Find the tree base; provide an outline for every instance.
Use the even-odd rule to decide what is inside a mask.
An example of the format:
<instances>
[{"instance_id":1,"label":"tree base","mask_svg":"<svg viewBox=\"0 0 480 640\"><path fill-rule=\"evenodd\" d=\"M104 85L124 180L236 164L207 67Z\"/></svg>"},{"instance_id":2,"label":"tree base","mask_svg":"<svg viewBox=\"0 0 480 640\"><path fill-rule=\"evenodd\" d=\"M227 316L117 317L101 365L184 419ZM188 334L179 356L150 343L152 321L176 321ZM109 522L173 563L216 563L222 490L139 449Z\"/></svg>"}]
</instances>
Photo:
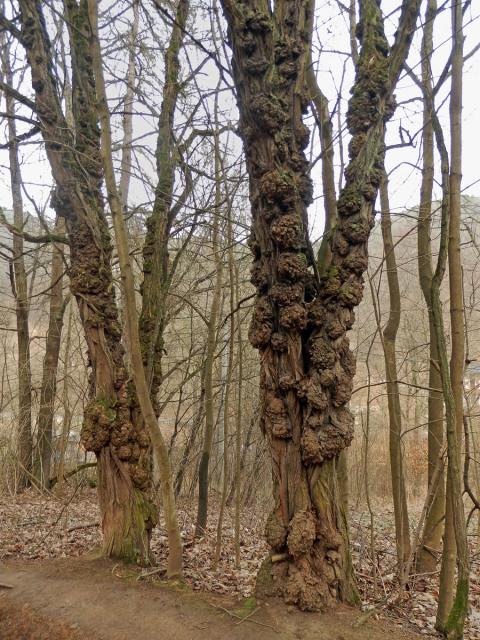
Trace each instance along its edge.
<instances>
[{"instance_id":1,"label":"tree base","mask_svg":"<svg viewBox=\"0 0 480 640\"><path fill-rule=\"evenodd\" d=\"M131 563L146 565L151 564L150 547L151 532L156 522L156 508L147 495L139 489L134 487L124 465L114 457L108 448L103 448L98 457L98 493L102 519L103 543L103 553L106 557L118 559Z\"/></svg>"}]
</instances>

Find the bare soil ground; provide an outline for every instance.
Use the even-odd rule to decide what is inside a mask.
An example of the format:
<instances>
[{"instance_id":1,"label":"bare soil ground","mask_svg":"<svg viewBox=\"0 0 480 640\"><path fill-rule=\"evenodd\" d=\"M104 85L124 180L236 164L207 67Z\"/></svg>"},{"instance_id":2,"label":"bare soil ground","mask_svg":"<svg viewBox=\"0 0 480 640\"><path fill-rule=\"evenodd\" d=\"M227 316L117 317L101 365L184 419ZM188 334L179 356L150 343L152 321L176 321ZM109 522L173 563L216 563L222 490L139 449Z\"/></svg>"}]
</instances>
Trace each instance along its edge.
<instances>
[{"instance_id":1,"label":"bare soil ground","mask_svg":"<svg viewBox=\"0 0 480 640\"><path fill-rule=\"evenodd\" d=\"M276 602L252 603L252 600L240 600L224 596L196 593L182 585L173 586L158 582L146 583L137 581L137 574L131 569L89 556L38 562L10 561L0 564L0 582L8 583L14 588L0 591L0 640L156 640L193 640L206 638L212 640L379 640L394 638L401 640L415 640L422 636L403 631L387 622L369 621L361 626L354 626L359 617L359 611L343 607L330 614L303 614Z\"/></svg>"}]
</instances>

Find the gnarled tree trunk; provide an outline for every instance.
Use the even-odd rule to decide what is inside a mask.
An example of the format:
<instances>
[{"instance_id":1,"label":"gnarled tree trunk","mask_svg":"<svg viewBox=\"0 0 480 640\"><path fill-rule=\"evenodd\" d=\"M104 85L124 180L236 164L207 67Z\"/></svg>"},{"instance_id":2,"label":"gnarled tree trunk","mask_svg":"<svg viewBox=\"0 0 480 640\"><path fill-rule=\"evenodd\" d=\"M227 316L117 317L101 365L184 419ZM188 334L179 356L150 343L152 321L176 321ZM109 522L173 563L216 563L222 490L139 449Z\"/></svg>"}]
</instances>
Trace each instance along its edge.
<instances>
[{"instance_id":1,"label":"gnarled tree trunk","mask_svg":"<svg viewBox=\"0 0 480 640\"><path fill-rule=\"evenodd\" d=\"M394 108L392 93L407 53L419 9L419 2L404 2L395 44L390 54L380 10L375 0L362 1L358 33L362 46L347 122L352 136L345 186L338 201L338 222L331 239L331 262L319 280L307 230L307 211L313 192L305 151L310 135L301 118L309 105L306 83L314 5L307 0L266 2L262 0L223 0L233 48L233 68L250 188L253 221L250 245L254 258L252 281L258 290L249 338L261 355L261 425L267 440L273 464L274 506L265 534L274 554L263 564L256 587L267 593L277 593L304 609L317 610L337 600L351 600L355 597L345 517L340 505L335 469L339 453L351 442L354 421L348 407L356 364L346 334L354 322L353 308L361 301L367 258L367 243L373 220L373 208L383 167L384 127Z\"/></svg>"},{"instance_id":2,"label":"gnarled tree trunk","mask_svg":"<svg viewBox=\"0 0 480 640\"><path fill-rule=\"evenodd\" d=\"M69 26L72 72L73 107L75 132L70 129L63 113L52 66L51 46L41 5L34 0L20 0L20 23L35 95L35 108L40 122L47 155L57 187L53 200L57 214L65 218L70 247L70 288L77 301L85 335L92 372L90 381L91 400L86 407L81 435L84 448L97 454L98 492L102 516L103 546L106 555L141 562L148 562L150 533L156 519L154 506L151 500L151 450L149 437L141 423L136 418L138 405L127 376L111 268L112 249L101 190L103 171L100 154L94 81L89 50L90 29L86 1L65 0L64 4Z\"/></svg>"}]
</instances>

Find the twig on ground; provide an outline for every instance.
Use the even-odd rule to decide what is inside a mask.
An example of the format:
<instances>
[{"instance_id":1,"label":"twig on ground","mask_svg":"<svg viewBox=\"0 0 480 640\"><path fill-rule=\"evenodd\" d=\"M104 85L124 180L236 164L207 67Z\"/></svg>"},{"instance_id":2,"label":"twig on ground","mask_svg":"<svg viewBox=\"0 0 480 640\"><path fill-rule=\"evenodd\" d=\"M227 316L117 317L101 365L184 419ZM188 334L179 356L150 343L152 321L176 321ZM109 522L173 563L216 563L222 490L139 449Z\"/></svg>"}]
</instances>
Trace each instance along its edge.
<instances>
[{"instance_id":1,"label":"twig on ground","mask_svg":"<svg viewBox=\"0 0 480 640\"><path fill-rule=\"evenodd\" d=\"M87 523L81 523L77 525L72 526L67 529L67 532L71 532L76 530L95 527L100 526L100 523L97 521L93 522Z\"/></svg>"},{"instance_id":2,"label":"twig on ground","mask_svg":"<svg viewBox=\"0 0 480 640\"><path fill-rule=\"evenodd\" d=\"M226 613L231 617L241 621L242 622L245 620L251 622L260 626L269 628L273 630L278 634L278 629L272 625L254 620L249 616L253 614L251 614L243 617L236 614L223 607L216 605L210 602L209 605L216 609L220 610ZM256 611L259 609L257 607Z\"/></svg>"},{"instance_id":3,"label":"twig on ground","mask_svg":"<svg viewBox=\"0 0 480 640\"><path fill-rule=\"evenodd\" d=\"M148 577L157 574L162 573L166 573L166 568L164 567L157 567L149 571L140 573L135 580L139 581L140 579Z\"/></svg>"},{"instance_id":4,"label":"twig on ground","mask_svg":"<svg viewBox=\"0 0 480 640\"><path fill-rule=\"evenodd\" d=\"M237 622L236 621L235 625L239 625L243 623L246 619L247 620L255 614L260 608L261 607L256 607L254 610Z\"/></svg>"}]
</instances>

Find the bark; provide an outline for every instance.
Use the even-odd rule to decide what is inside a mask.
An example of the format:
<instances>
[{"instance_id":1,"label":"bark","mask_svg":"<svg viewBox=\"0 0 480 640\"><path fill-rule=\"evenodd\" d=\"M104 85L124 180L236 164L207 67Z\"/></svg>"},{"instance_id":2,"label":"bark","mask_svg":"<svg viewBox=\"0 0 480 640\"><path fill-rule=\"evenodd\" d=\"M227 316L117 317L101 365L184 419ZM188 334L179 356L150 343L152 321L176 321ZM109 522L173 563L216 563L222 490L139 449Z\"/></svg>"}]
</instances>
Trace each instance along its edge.
<instances>
[{"instance_id":1,"label":"bark","mask_svg":"<svg viewBox=\"0 0 480 640\"><path fill-rule=\"evenodd\" d=\"M240 523L241 501L241 484L242 462L241 442L242 438L243 402L243 351L242 324L239 312L237 318L237 376L238 380L237 395L236 425L235 428L235 475L234 479L235 497L234 531L235 549L235 564L236 568L240 568ZM236 303L237 309L240 301L239 288L239 268L235 267Z\"/></svg>"},{"instance_id":2,"label":"bark","mask_svg":"<svg viewBox=\"0 0 480 640\"><path fill-rule=\"evenodd\" d=\"M383 166L385 123L395 109L392 94L407 53L419 10L419 1L403 3L399 29L391 53L384 35L381 13L375 1L362 1L358 35L362 45L347 120L352 135L349 164L345 172L346 181L337 203L338 223L331 240L332 264L319 282L315 276L315 261L308 238L307 208L312 201L312 187L305 151L310 133L301 120L310 100L305 90L313 15L312 3L276 1L272 7L264 1L223 0L233 52L233 69L250 189L253 222L250 245L254 258L252 280L258 291L248 338L261 354L261 427L267 439L273 465L274 509L267 522L266 538L278 563L267 558L256 581L258 592L282 594L287 601L307 610L317 610L337 600L355 600L356 592L353 582L345 515L340 504L336 471L338 455L352 440L353 417L346 405L351 397L355 360L346 335L354 320L353 308L362 300L363 273L367 266L367 241L373 221L373 207Z\"/></svg>"},{"instance_id":3,"label":"bark","mask_svg":"<svg viewBox=\"0 0 480 640\"><path fill-rule=\"evenodd\" d=\"M403 582L405 568L410 556L410 533L408 509L406 494L402 444L402 418L398 380L398 370L396 358L396 340L400 323L401 313L401 300L394 244L392 234L389 199L388 194L388 179L384 171L380 188L381 214L381 225L384 248L389 294L389 314L387 323L383 331L382 344L384 352L386 383L388 401L389 423L389 442L390 464L395 522L397 558L399 577Z\"/></svg>"},{"instance_id":4,"label":"bark","mask_svg":"<svg viewBox=\"0 0 480 640\"><path fill-rule=\"evenodd\" d=\"M228 269L229 279L229 297L230 307L229 311L230 315L228 347L228 356L223 408L223 458L222 489L220 511L217 526L217 536L215 554L213 566L216 570L220 558L222 538L223 520L228 494L228 443L230 412L230 406L234 360L235 322L235 287L234 268L232 214L231 207L228 205L227 222ZM237 420L240 418L237 413Z\"/></svg>"},{"instance_id":5,"label":"bark","mask_svg":"<svg viewBox=\"0 0 480 640\"><path fill-rule=\"evenodd\" d=\"M157 411L156 399L162 380L161 364L164 350L163 337L166 320L166 301L173 274L169 264L168 243L176 211L172 206L175 172L177 164L176 147L173 129L175 111L180 90L179 76L180 70L179 54L183 43L186 22L189 10L189 0L179 0L169 43L164 56L165 80L162 103L159 117L156 156L158 182L156 186L153 210L146 223L147 228L143 252L143 282L141 286L142 300L142 308L139 327L142 350L147 379L154 405Z\"/></svg>"},{"instance_id":6,"label":"bark","mask_svg":"<svg viewBox=\"0 0 480 640\"><path fill-rule=\"evenodd\" d=\"M447 476L447 503L444 545L440 578L439 602L437 613L436 628L449 638L461 639L463 635L463 626L468 606L469 576L469 565L465 518L462 496L462 481L459 440L456 421L456 405L450 373L443 320L442 304L436 276L439 270L437 265L432 288L432 306L442 379L443 392L446 410L447 444L448 469ZM444 198L441 247L440 253L446 254L448 243L447 232L449 225L448 199ZM453 594L455 559L458 573L455 597L451 598ZM442 257L439 263L443 262L443 270L445 267L446 257ZM450 529L453 543L446 536ZM451 525L447 521L451 517Z\"/></svg>"},{"instance_id":7,"label":"bark","mask_svg":"<svg viewBox=\"0 0 480 640\"><path fill-rule=\"evenodd\" d=\"M222 294L223 272L223 261L220 246L219 234L221 191L220 152L218 144L218 134L215 134L215 205L213 215L212 246L215 264L215 281L207 329L207 347L205 363L205 428L198 477L198 502L195 537L204 535L208 514L209 469L215 423L214 414L214 383L213 376L215 353L217 342L217 326L220 310Z\"/></svg>"},{"instance_id":8,"label":"bark","mask_svg":"<svg viewBox=\"0 0 480 640\"><path fill-rule=\"evenodd\" d=\"M62 492L65 478L65 459L72 418L72 412L70 404L69 392L70 386L70 368L71 346L72 320L72 309L70 305L66 334L63 362L63 381L62 398L61 402L63 410L62 430L61 434L59 452L59 461L56 473L57 480L56 487L57 492Z\"/></svg>"},{"instance_id":9,"label":"bark","mask_svg":"<svg viewBox=\"0 0 480 640\"><path fill-rule=\"evenodd\" d=\"M37 446L35 472L36 479L41 488L48 489L50 485L52 449L53 424L57 383L57 374L64 314L68 299L64 300L63 295L63 252L59 246L54 244L52 248L49 313L49 324L47 332L40 396L40 403L37 426ZM55 227L55 233L64 234L64 219L58 218Z\"/></svg>"},{"instance_id":10,"label":"bark","mask_svg":"<svg viewBox=\"0 0 480 640\"><path fill-rule=\"evenodd\" d=\"M316 116L316 120L320 130L320 137L322 157L322 184L324 201L325 221L324 230L317 258L318 272L320 277L325 275L330 265L332 257L331 248L331 240L338 221L334 165L334 154L331 117L329 113L328 102L318 85L313 66L309 65L307 72L307 82ZM348 513L348 498L349 494L347 450L345 449L339 453L337 469L340 498L344 511ZM355 43L355 10L353 16L353 24L349 28ZM354 51L352 48L352 59L356 62L358 56L354 55Z\"/></svg>"},{"instance_id":11,"label":"bark","mask_svg":"<svg viewBox=\"0 0 480 640\"><path fill-rule=\"evenodd\" d=\"M234 361L236 305L238 305L238 272L235 267L232 202L228 188L227 177L223 160L219 155L219 163L221 168L227 206L227 232L226 237L228 261L229 293L229 327L228 356L223 407L223 476L221 504L217 528L217 540L214 563L214 567L218 566L221 550L221 544L224 513L227 501L229 480L228 475L228 443L230 412L230 406ZM242 387L241 378L242 373L241 356L241 341L238 337L239 376L238 399L236 421L235 456L235 474L239 472L240 458L241 418L242 414L241 407L241 391ZM239 525L239 514L236 510L235 517L236 566L239 564L239 548L237 532ZM215 103L215 121L218 127L218 99ZM215 139L216 152L220 154L218 142L218 135ZM238 336L240 336L240 320L238 325Z\"/></svg>"},{"instance_id":12,"label":"bark","mask_svg":"<svg viewBox=\"0 0 480 640\"><path fill-rule=\"evenodd\" d=\"M465 359L463 285L460 242L461 208L461 132L463 53L462 4L460 0L452 2L452 36L453 40L450 103L450 133L451 149L449 183L450 198L448 252L450 308L451 348L450 367L448 371L443 345L439 345L447 418L447 451L448 455L446 516L445 521L444 552L440 576L439 601L437 613L436 628L444 632L445 636L456 640L463 637L463 628L468 609L469 575L469 556L463 498L463 486L461 468L461 454L463 427L463 405L464 391L463 386ZM434 312L438 314L439 299L435 290ZM454 591L454 572L455 564L457 569L457 583Z\"/></svg>"},{"instance_id":13,"label":"bark","mask_svg":"<svg viewBox=\"0 0 480 640\"><path fill-rule=\"evenodd\" d=\"M132 5L133 13L133 17L128 54L128 64L126 78L126 91L124 101L124 111L122 121L123 135L119 187L119 192L123 209L126 213L128 206L128 202L131 174L132 157L133 121L134 93L135 88L136 72L135 68L136 50L139 22L139 0L134 0Z\"/></svg>"},{"instance_id":14,"label":"bark","mask_svg":"<svg viewBox=\"0 0 480 640\"><path fill-rule=\"evenodd\" d=\"M190 459L190 455L193 449L199 430L204 418L205 396L205 386L204 382L205 378L205 365L203 365L200 383L200 395L198 405L198 409L188 438L183 453L175 479L174 486L175 496L178 497L181 492L186 470Z\"/></svg>"},{"instance_id":15,"label":"bark","mask_svg":"<svg viewBox=\"0 0 480 640\"><path fill-rule=\"evenodd\" d=\"M331 261L331 238L337 223L337 210L334 165L334 155L332 131L332 124L328 107L328 102L318 85L313 66L309 65L307 72L307 83L320 132L320 138L322 158L322 182L324 202L325 218L324 232L318 254L318 269L320 277L324 275Z\"/></svg>"},{"instance_id":16,"label":"bark","mask_svg":"<svg viewBox=\"0 0 480 640\"><path fill-rule=\"evenodd\" d=\"M205 428L203 437L202 454L198 474L198 500L197 519L195 527L195 538L204 534L208 516L208 473L212 451L213 436L215 428L214 405L213 368L217 343L217 325L220 307L222 292L223 265L218 244L218 220L219 214L215 211L214 216L212 245L215 258L215 283L207 330L207 351L205 361ZM218 195L217 202L221 199Z\"/></svg>"},{"instance_id":17,"label":"bark","mask_svg":"<svg viewBox=\"0 0 480 640\"><path fill-rule=\"evenodd\" d=\"M429 0L426 12L422 48L422 84L424 88L422 178L418 224L418 268L420 285L428 311L429 325L429 367L428 426L428 487L431 487L437 465L442 463L441 453L443 449L444 436L443 412L443 397L441 391L433 391L441 389L441 378L438 361L438 354L431 301L431 290L433 274L431 236L432 199L434 172L434 136L432 120L433 104L433 88L431 67L433 47L433 25L437 10L437 0ZM440 552L445 508L445 481L443 467L439 472L438 487L433 496L427 514L422 535L422 545L417 558L417 571L429 573L435 571L437 563L436 553Z\"/></svg>"},{"instance_id":18,"label":"bark","mask_svg":"<svg viewBox=\"0 0 480 640\"><path fill-rule=\"evenodd\" d=\"M72 68L72 101L75 131L71 130L63 113L53 68L51 46L41 3L34 0L20 0L20 23L35 96L35 108L44 140L46 153L56 185L52 203L58 214L65 218L70 247L70 288L77 302L86 340L91 368L90 386L91 400L86 406L81 434L82 442L86 450L94 452L98 460L98 493L102 517L103 547L105 555L140 562L149 562L149 539L156 516L151 497L151 452L148 434L135 420L137 403L129 384L125 363L111 268L112 249L101 190L103 171L99 145L100 138L91 55L89 51L90 28L86 1L65 0L64 7L68 22Z\"/></svg>"},{"instance_id":19,"label":"bark","mask_svg":"<svg viewBox=\"0 0 480 640\"><path fill-rule=\"evenodd\" d=\"M148 430L159 471L169 548L167 571L167 577L182 576L182 545L179 531L168 450L158 423L151 396L143 361L136 305L135 283L129 251L128 240L121 202L117 189L113 164L111 132L100 47L98 38L97 13L97 0L88 0L88 14L90 27L92 31L90 41L91 45L90 50L94 75L99 116L101 125L101 154L105 175L105 181L115 235L124 296L126 306L125 313L134 384L142 419ZM131 491L120 498L127 503L137 497ZM103 456L111 453L103 450Z\"/></svg>"},{"instance_id":20,"label":"bark","mask_svg":"<svg viewBox=\"0 0 480 640\"><path fill-rule=\"evenodd\" d=\"M18 468L17 481L17 490L21 491L27 487L31 481L33 447L32 430L32 402L29 319L29 303L28 282L24 254L24 241L22 235L13 233L12 246L12 253L13 277L11 277L12 291L15 301L17 346L18 404L17 447ZM25 223L21 190L21 173L18 155L18 143L15 120L15 100L7 91L5 95L9 147L8 147L10 179L13 207L13 223L17 229L23 229ZM2 58L2 72L8 85L12 86L13 75L10 68L9 55L9 46L4 46Z\"/></svg>"}]
</instances>

